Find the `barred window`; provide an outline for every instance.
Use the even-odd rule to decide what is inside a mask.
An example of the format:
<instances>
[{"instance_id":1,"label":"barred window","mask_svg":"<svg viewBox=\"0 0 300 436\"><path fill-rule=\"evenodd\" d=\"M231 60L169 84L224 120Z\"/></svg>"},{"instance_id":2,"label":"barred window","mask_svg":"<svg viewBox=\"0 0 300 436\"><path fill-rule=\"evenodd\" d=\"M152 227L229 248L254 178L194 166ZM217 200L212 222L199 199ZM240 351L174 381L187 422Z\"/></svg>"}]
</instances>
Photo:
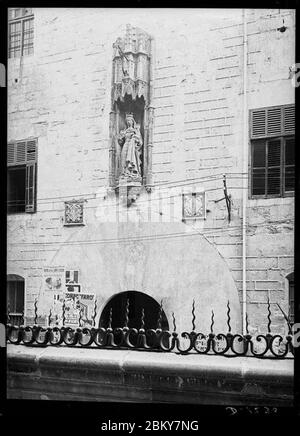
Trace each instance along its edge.
<instances>
[{"instance_id":1,"label":"barred window","mask_svg":"<svg viewBox=\"0 0 300 436\"><path fill-rule=\"evenodd\" d=\"M294 130L295 114L293 105L283 106L252 110L250 114L251 157L251 197L278 197L294 192L295 174L295 143Z\"/></svg>"},{"instance_id":2,"label":"barred window","mask_svg":"<svg viewBox=\"0 0 300 436\"><path fill-rule=\"evenodd\" d=\"M10 318L10 322L15 325L20 325L23 316L24 308L24 278L20 276L13 274L9 274L7 277L7 313Z\"/></svg>"},{"instance_id":3,"label":"barred window","mask_svg":"<svg viewBox=\"0 0 300 436\"><path fill-rule=\"evenodd\" d=\"M34 20L31 8L10 8L8 18L9 18L8 37L8 54L9 58L19 57L25 55L29 55L33 54L33 43L34 33L33 20Z\"/></svg>"}]
</instances>

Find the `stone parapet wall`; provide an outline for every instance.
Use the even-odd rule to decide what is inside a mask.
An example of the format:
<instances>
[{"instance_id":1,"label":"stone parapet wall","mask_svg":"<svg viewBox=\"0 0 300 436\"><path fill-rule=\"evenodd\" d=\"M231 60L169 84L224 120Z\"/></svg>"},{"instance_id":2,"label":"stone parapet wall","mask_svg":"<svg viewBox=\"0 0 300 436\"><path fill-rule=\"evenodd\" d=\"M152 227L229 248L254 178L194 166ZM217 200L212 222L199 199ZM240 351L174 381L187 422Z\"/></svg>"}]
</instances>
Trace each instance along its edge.
<instances>
[{"instance_id":1,"label":"stone parapet wall","mask_svg":"<svg viewBox=\"0 0 300 436\"><path fill-rule=\"evenodd\" d=\"M174 353L152 353L123 350L97 350L60 347L54 348L43 348L8 345L7 356L7 398L25 399L111 402L109 401L128 402L180 403L195 404L218 405L291 407L293 403L293 359L276 360L248 358L242 357L228 358L220 356L178 355Z\"/></svg>"}]
</instances>

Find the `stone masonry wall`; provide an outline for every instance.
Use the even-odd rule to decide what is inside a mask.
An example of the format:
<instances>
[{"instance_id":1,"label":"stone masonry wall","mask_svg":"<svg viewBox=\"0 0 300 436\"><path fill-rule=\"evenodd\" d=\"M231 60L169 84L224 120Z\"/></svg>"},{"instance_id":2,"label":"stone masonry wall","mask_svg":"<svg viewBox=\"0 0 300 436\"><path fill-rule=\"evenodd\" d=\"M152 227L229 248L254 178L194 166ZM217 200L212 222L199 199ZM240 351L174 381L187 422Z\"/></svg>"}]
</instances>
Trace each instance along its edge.
<instances>
[{"instance_id":1,"label":"stone masonry wall","mask_svg":"<svg viewBox=\"0 0 300 436\"><path fill-rule=\"evenodd\" d=\"M225 259L232 273L242 301L242 230L241 226L243 169L242 155L243 135L243 10L181 10L180 15L174 10L146 11L125 9L120 15L119 10L35 8L34 13L34 56L12 59L8 63L8 141L38 137L37 213L10 215L8 221L8 273L20 274L26 281L26 315L32 316L33 303L39 292L43 267L51 262L61 243L71 238L76 229L63 227L64 201L73 198L85 198L86 224L95 220L98 189L108 186L110 89L111 84L112 44L117 37L124 35L126 22L139 27L151 34L155 41L154 80L154 94L153 181L156 186L193 183L204 188L207 196L207 218L202 232ZM267 324L265 304L269 296L271 302L278 303L287 311L288 300L286 275L293 270L293 196L287 198L248 200L247 215L247 308L251 328L264 332ZM247 10L248 54L247 58L248 78L248 109L294 103L294 94L288 70L294 62L294 10ZM228 223L225 201L213 202L223 197L223 173L227 176L228 191L233 200L232 221ZM273 330L284 331L284 319L273 304ZM277 32L284 18L288 30L284 33ZM80 258L74 268L80 268Z\"/></svg>"}]
</instances>

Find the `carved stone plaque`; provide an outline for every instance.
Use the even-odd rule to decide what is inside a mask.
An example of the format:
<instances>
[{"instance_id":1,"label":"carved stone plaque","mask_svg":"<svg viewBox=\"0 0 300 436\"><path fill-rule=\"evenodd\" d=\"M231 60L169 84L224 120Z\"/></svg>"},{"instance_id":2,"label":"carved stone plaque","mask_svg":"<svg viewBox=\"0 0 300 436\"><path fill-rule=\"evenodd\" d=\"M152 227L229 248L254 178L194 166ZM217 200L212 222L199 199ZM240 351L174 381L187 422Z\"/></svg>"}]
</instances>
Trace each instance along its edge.
<instances>
[{"instance_id":1,"label":"carved stone plaque","mask_svg":"<svg viewBox=\"0 0 300 436\"><path fill-rule=\"evenodd\" d=\"M205 219L206 215L205 198L205 193L203 192L198 193L194 192L196 193L189 193L183 194L183 219Z\"/></svg>"},{"instance_id":2,"label":"carved stone plaque","mask_svg":"<svg viewBox=\"0 0 300 436\"><path fill-rule=\"evenodd\" d=\"M65 225L84 225L83 218L83 204L84 204L83 200L73 200L65 202Z\"/></svg>"}]
</instances>

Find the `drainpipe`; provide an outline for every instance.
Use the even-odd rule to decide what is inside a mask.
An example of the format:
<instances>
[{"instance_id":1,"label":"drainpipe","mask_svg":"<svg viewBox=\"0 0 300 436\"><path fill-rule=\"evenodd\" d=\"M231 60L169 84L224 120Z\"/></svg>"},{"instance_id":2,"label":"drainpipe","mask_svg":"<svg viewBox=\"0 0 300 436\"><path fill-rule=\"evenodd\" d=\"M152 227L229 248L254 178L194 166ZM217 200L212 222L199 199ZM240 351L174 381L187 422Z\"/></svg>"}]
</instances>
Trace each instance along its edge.
<instances>
[{"instance_id":1,"label":"drainpipe","mask_svg":"<svg viewBox=\"0 0 300 436\"><path fill-rule=\"evenodd\" d=\"M246 334L246 316L247 310L246 301L247 297L246 292L246 226L247 218L246 214L247 208L248 184L248 122L247 87L247 14L246 9L243 9L243 29L244 33L243 38L243 170L242 209L242 289L242 318L243 334Z\"/></svg>"}]
</instances>

